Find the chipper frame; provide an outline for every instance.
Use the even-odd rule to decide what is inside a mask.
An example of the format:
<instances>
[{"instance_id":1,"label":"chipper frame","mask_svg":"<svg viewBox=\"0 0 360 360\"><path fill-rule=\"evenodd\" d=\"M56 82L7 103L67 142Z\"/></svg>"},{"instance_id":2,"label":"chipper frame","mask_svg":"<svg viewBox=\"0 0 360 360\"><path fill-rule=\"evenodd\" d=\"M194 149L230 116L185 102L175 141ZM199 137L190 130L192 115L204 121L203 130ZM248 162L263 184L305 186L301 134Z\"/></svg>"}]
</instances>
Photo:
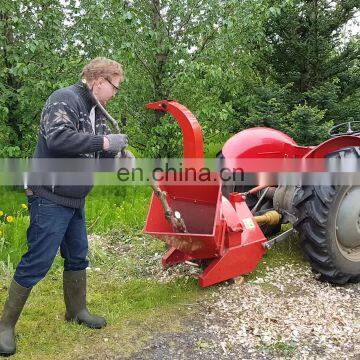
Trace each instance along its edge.
<instances>
[{"instance_id":1,"label":"chipper frame","mask_svg":"<svg viewBox=\"0 0 360 360\"><path fill-rule=\"evenodd\" d=\"M297 230L303 225L304 217L299 215L294 208L297 204L302 204L306 188L280 186L276 187L262 186L240 191L236 188L225 189L217 172L212 172L208 181L193 180L191 184L173 183L174 175L170 173L166 180L159 181L155 184L145 228L146 233L161 239L168 244L169 248L162 261L165 267L188 261L199 262L205 268L199 279L200 286L205 287L249 273L255 269L265 252L276 240L268 240L265 234L270 230L280 231L281 222L290 222ZM220 156L230 163L235 160L235 167L246 163L246 171L255 171L255 166L245 159L288 158L323 158L328 154L349 146L360 146L360 140L358 136L347 135L334 138L316 147L302 147L297 145L293 139L276 130L265 128L252 128L237 134L226 143ZM146 108L169 113L177 120L183 135L184 161L185 167L191 167L200 172L204 165L204 148L201 128L196 118L187 108L175 101L165 100L148 104ZM258 212L254 210L265 195L271 200L270 211ZM257 205L250 206L248 198L258 194ZM178 229L175 221L170 221L171 216L183 225ZM355 228L354 233L355 243L358 234L360 243L360 233ZM285 238L286 234L280 234L277 239ZM360 276L360 268L354 272ZM275 198L277 206L271 204ZM356 201L360 199L356 192Z\"/></svg>"}]
</instances>

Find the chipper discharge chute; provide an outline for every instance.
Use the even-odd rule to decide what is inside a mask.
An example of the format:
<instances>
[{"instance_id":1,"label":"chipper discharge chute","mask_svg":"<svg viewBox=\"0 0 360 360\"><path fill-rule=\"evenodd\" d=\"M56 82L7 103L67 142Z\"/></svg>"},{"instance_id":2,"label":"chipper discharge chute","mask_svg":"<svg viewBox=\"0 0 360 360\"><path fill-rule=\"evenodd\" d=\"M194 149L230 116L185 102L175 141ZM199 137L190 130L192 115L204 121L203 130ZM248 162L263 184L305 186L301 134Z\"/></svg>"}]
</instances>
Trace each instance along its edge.
<instances>
[{"instance_id":1,"label":"chipper discharge chute","mask_svg":"<svg viewBox=\"0 0 360 360\"><path fill-rule=\"evenodd\" d=\"M204 287L246 274L254 270L267 249L295 232L299 232L301 243L313 269L329 282L340 283L360 280L360 187L356 186L310 185L302 186L259 184L250 187L223 184L217 172L210 173L206 182L195 175L190 182L179 183L177 174L173 172L152 184L153 192L144 232L165 241L170 246L163 258L163 266L169 266L188 261L200 263L204 270L199 279L199 284ZM258 166L255 160L272 159L270 168L274 171L281 171L281 161L285 159L304 160L308 159L323 160L320 164L315 162L316 171L323 171L329 158L350 158L358 164L360 156L360 131L353 131L348 123L347 134L339 133L332 134L332 138L315 147L299 147L294 140L279 131L266 128L254 128L240 132L227 141L219 155L220 161L237 169L240 165L247 172L255 172ZM148 104L146 108L169 113L178 121L183 134L184 162L185 168L191 167L199 174L204 167L202 131L195 117L188 109L175 101L165 100ZM282 223L290 223L290 228L285 233L280 232ZM266 237L276 235L270 240Z\"/></svg>"}]
</instances>

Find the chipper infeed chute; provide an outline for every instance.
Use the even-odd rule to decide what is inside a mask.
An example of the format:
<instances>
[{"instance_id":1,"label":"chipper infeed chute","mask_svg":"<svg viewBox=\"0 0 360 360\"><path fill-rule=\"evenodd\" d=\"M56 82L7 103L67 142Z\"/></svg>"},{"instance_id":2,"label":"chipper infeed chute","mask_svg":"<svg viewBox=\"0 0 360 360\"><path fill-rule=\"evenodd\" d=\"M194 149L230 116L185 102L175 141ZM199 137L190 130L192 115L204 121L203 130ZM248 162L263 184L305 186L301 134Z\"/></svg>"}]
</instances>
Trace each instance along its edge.
<instances>
[{"instance_id":1,"label":"chipper infeed chute","mask_svg":"<svg viewBox=\"0 0 360 360\"><path fill-rule=\"evenodd\" d=\"M186 226L186 232L177 232L165 215L163 203L157 195L153 194L145 228L145 232L163 240L171 247L163 258L164 266L174 265L189 260L205 260L207 265L199 280L200 286L209 286L250 272L256 267L264 252L262 244L266 239L246 204L244 195L232 193L229 200L221 195L221 183L217 173L211 173L209 181L193 181L189 184L179 185L174 183L175 173L167 175L167 181L158 182L157 185L165 195L168 204L172 211L181 215ZM203 141L200 127L194 115L183 106L174 101L164 101L156 103L149 104L147 108L170 112L178 121L183 133L184 141L184 164L195 168L199 171L203 165Z\"/></svg>"}]
</instances>

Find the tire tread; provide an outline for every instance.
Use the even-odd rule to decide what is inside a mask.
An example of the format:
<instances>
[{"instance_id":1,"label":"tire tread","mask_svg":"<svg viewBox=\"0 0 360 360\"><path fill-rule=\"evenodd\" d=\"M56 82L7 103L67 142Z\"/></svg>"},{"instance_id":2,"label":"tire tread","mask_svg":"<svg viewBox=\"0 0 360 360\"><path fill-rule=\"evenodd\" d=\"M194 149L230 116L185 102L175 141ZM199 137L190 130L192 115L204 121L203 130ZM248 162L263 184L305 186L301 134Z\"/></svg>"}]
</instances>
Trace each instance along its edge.
<instances>
[{"instance_id":1,"label":"tire tread","mask_svg":"<svg viewBox=\"0 0 360 360\"><path fill-rule=\"evenodd\" d=\"M341 272L337 267L334 261L326 235L326 231L328 224L330 209L340 189L334 186L303 186L298 192L294 204L301 217L294 225L300 235L299 238L305 256L309 261L311 266L314 271L320 274L320 280L326 281L332 283L342 285L348 282L360 282L360 275L353 275ZM330 157L345 158L351 156L360 157L360 148L346 148L332 154Z\"/></svg>"}]
</instances>

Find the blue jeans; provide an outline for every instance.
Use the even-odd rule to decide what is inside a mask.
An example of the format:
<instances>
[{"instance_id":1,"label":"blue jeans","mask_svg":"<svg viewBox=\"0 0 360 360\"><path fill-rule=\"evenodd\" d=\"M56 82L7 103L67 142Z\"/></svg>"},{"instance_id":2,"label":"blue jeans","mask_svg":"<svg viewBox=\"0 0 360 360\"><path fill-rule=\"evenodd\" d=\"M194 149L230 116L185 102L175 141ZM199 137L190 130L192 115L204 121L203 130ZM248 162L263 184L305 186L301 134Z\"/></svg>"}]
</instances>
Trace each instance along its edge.
<instances>
[{"instance_id":1,"label":"blue jeans","mask_svg":"<svg viewBox=\"0 0 360 360\"><path fill-rule=\"evenodd\" d=\"M84 208L79 209L62 206L46 199L34 195L29 197L28 200L30 215L30 225L27 231L28 250L23 256L16 270L14 277L15 281L22 286L28 288L32 287L45 277L53 262L59 248L61 255L64 259L64 271L77 271L86 269L88 265L88 244Z\"/></svg>"}]
</instances>

